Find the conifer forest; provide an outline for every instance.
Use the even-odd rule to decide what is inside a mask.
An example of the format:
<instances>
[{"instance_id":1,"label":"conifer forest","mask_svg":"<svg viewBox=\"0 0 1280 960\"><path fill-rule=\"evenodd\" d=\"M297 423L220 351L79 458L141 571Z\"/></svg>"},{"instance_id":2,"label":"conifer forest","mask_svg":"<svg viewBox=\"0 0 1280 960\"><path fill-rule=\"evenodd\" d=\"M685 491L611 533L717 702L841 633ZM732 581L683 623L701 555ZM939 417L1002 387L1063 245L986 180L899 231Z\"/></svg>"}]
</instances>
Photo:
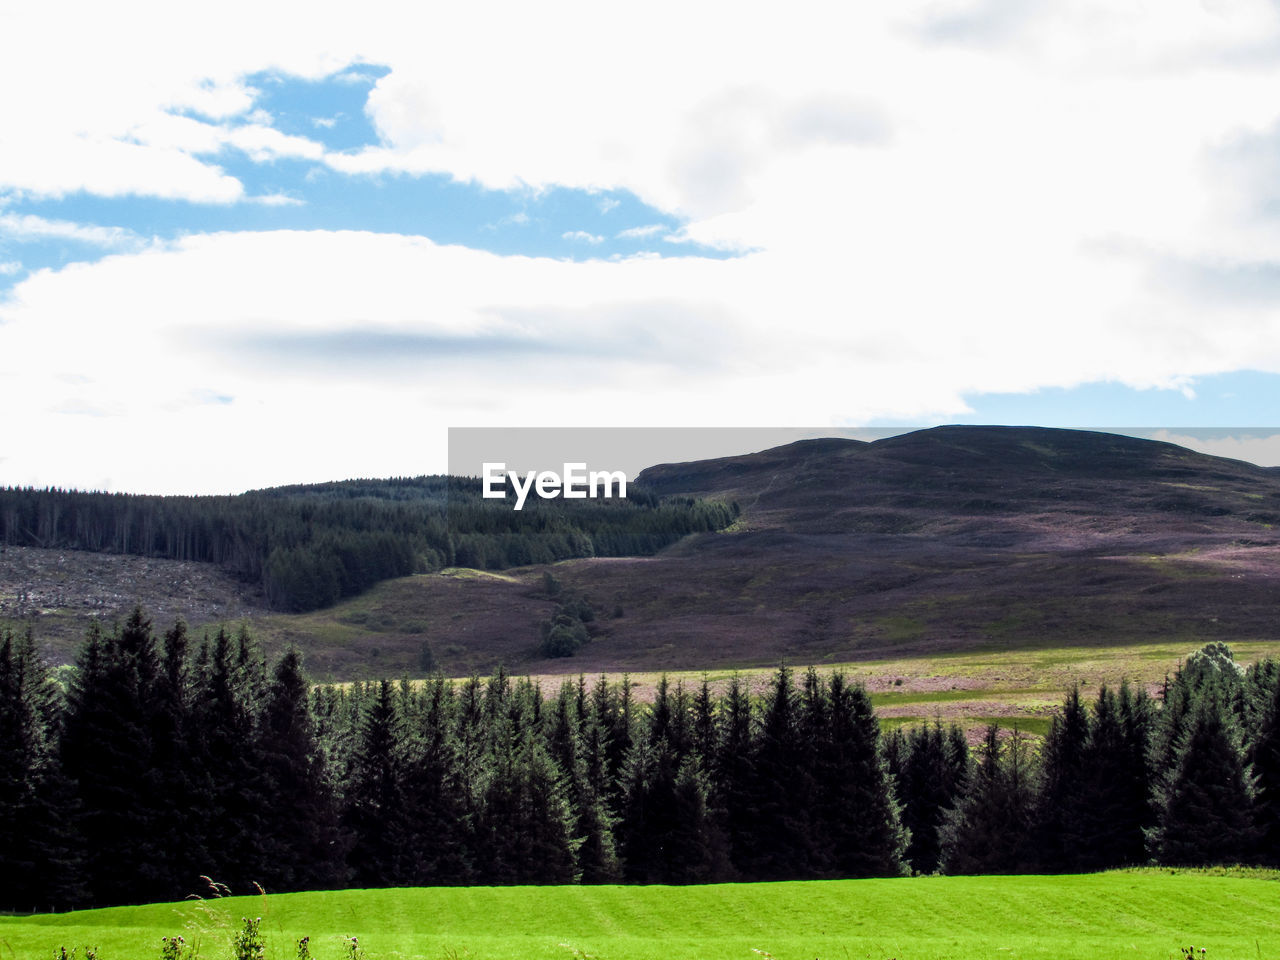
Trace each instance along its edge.
<instances>
[{"instance_id":1,"label":"conifer forest","mask_svg":"<svg viewBox=\"0 0 1280 960\"><path fill-rule=\"evenodd\" d=\"M90 630L74 667L48 668L29 634L3 636L0 658L0 909L37 910L182 899L210 876L236 892L458 884L660 883L891 876L913 873L1062 873L1131 865L1280 864L1280 669L1270 660L1242 670L1223 644L1212 644L1188 658L1154 697L1128 686L1068 693L1043 742L989 728L973 750L959 727L928 723L883 733L865 689L836 673L778 668L762 691L738 676L725 684L660 681L651 703L638 701L627 678L567 678L555 690L509 675L311 685L295 650L268 664L248 631L193 639L180 622L161 634L140 609L110 633Z\"/></svg>"}]
</instances>

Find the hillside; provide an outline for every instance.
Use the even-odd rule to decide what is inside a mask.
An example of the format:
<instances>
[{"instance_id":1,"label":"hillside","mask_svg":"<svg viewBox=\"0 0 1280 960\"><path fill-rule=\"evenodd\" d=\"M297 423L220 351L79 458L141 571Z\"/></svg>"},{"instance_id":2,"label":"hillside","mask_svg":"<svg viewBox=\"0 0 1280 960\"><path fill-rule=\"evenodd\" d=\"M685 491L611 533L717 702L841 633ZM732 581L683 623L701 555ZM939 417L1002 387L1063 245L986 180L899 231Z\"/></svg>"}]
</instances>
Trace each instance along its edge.
<instances>
[{"instance_id":1,"label":"hillside","mask_svg":"<svg viewBox=\"0 0 1280 960\"><path fill-rule=\"evenodd\" d=\"M22 957L53 956L91 943L107 959L158 954L161 938L181 933L207 956L220 956L246 917L260 917L269 956L290 956L303 935L317 960L349 957L352 935L372 960L390 957L482 957L514 960L607 957L617 960L663 960L670 957L731 958L908 957L918 960L965 960L1006 956L1050 960L1065 956L1175 958L1186 945L1207 946L1209 958L1273 956L1280 947L1280 921L1274 872L1141 870L1066 877L947 877L675 886L448 887L279 894L19 917L0 917L0 938Z\"/></svg>"},{"instance_id":2,"label":"hillside","mask_svg":"<svg viewBox=\"0 0 1280 960\"><path fill-rule=\"evenodd\" d=\"M298 642L315 670L340 676L420 670L425 642L437 664L450 673L490 669L500 661L520 671L688 669L794 662L842 662L953 651L1072 647L1174 640L1192 649L1203 640L1274 640L1280 566L1280 473L1248 464L1199 454L1174 445L1091 432L1008 427L941 427L869 443L841 440L807 441L740 457L650 467L635 485L657 496L687 495L739 503L742 517L728 532L691 535L651 557L579 559L485 575L457 571L395 579L327 610L293 616L255 611L248 616L269 640ZM542 587L548 569L570 594L584 595L596 609L595 639L570 659L547 661L537 653L538 625L555 611L556 602Z\"/></svg>"}]
</instances>

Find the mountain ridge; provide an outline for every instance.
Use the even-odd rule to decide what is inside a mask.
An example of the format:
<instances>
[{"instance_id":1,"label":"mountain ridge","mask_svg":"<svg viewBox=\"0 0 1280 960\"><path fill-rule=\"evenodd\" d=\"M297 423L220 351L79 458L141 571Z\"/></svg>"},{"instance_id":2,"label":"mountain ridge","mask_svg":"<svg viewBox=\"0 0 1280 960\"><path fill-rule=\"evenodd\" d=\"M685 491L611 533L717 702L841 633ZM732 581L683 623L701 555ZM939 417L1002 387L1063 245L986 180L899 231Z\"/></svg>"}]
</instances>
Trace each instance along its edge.
<instances>
[{"instance_id":1,"label":"mountain ridge","mask_svg":"<svg viewBox=\"0 0 1280 960\"><path fill-rule=\"evenodd\" d=\"M303 645L316 668L341 674L376 660L381 669L415 671L427 644L437 665L455 674L495 667L572 671L670 669L872 659L895 654L1047 645L1078 646L1185 638L1186 642L1275 638L1280 579L1280 472L1167 444L1099 432L1039 428L947 426L869 442L833 438L803 441L741 456L648 467L635 479L636 489L663 496L695 496L736 502L742 515L726 532L693 534L647 558L583 559L509 569L500 576L457 573L422 575L390 581L328 611L294 617L264 613L254 618L269 639ZM557 600L542 588L547 573L598 611L593 640L570 659L549 662L538 654L538 626L555 612Z\"/></svg>"}]
</instances>

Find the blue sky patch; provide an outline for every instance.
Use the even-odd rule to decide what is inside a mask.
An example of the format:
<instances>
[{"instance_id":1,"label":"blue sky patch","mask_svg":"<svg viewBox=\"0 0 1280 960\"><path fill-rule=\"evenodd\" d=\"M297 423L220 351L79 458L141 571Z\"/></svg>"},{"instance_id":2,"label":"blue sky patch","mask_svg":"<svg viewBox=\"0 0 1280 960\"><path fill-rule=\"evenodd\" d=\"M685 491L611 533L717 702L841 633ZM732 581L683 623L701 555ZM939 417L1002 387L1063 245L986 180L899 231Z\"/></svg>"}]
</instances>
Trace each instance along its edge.
<instances>
[{"instance_id":1,"label":"blue sky patch","mask_svg":"<svg viewBox=\"0 0 1280 960\"><path fill-rule=\"evenodd\" d=\"M271 72L262 72L250 75L245 79L246 85L258 91L254 106L271 114L273 127L283 133L316 141L332 151L353 151L365 146L379 144L379 138L364 109L369 92L375 83L390 72L388 67L369 64L356 64L328 77L313 81Z\"/></svg>"},{"instance_id":2,"label":"blue sky patch","mask_svg":"<svg viewBox=\"0 0 1280 960\"><path fill-rule=\"evenodd\" d=\"M142 243L153 238L166 240L197 233L276 230L351 230L424 236L439 244L456 244L500 254L583 260L649 255L725 258L734 254L692 243L671 241L682 222L623 190L599 192L569 188L492 190L440 174L344 174L316 160L291 158L257 159L229 146L200 158L243 183L246 199L227 205L133 196L107 197L78 193L56 199L0 193L0 215L30 216L84 226L113 227ZM378 143L378 136L363 109L370 89L388 68L358 63L318 82L266 71L246 77L246 84L258 92L251 112L266 111L275 130L321 143L329 151L352 151ZM58 235L37 236L7 228L0 221L0 296L32 271L100 259L121 247ZM188 110L189 115L206 123L208 119Z\"/></svg>"},{"instance_id":3,"label":"blue sky patch","mask_svg":"<svg viewBox=\"0 0 1280 960\"><path fill-rule=\"evenodd\" d=\"M1274 397L1280 396L1280 374L1251 371L1239 371L1195 378L1189 385L1191 397L1176 389L1136 389L1112 382L1089 383L1071 389L1051 388L1023 394L1001 393L974 394L965 398L974 412L955 417L952 422L1086 428L1117 428L1150 426L1271 428L1278 426Z\"/></svg>"}]
</instances>

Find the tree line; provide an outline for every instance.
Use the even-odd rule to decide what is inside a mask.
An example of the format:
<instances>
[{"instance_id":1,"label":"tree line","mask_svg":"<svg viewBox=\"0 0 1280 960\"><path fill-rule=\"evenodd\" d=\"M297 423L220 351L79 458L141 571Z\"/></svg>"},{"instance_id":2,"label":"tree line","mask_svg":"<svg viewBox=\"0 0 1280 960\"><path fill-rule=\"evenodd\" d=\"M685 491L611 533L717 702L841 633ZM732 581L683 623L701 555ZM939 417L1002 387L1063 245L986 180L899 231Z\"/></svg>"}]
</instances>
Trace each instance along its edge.
<instances>
[{"instance_id":1,"label":"tree line","mask_svg":"<svg viewBox=\"0 0 1280 960\"><path fill-rule=\"evenodd\" d=\"M661 679L652 702L639 702L629 681L569 679L553 692L500 671L489 677L311 686L292 650L269 666L247 631L192 641L181 622L159 637L140 609L114 632L90 631L74 669L49 670L29 634L0 640L0 907L26 910L181 899L210 877L238 892L438 884L683 883L948 873L1092 870L1139 863L1280 862L1280 671L1269 661L1243 672L1220 644L1192 656L1154 700L1127 686L1101 690L1090 704L1073 690L1037 750L1025 736L988 730L974 757L960 728L936 721L883 736L866 689L840 675L779 668L760 695L736 677L722 690Z\"/></svg>"},{"instance_id":2,"label":"tree line","mask_svg":"<svg viewBox=\"0 0 1280 960\"><path fill-rule=\"evenodd\" d=\"M519 512L507 501L483 500L475 480L439 476L353 481L258 490L235 496L154 496L15 487L0 488L0 543L117 553L217 564L244 582L259 584L273 609L299 612L323 608L386 579L453 565L497 569L580 557L652 554L690 533L722 529L735 519L734 505L680 498L662 500L633 484L626 499L531 501Z\"/></svg>"}]
</instances>

